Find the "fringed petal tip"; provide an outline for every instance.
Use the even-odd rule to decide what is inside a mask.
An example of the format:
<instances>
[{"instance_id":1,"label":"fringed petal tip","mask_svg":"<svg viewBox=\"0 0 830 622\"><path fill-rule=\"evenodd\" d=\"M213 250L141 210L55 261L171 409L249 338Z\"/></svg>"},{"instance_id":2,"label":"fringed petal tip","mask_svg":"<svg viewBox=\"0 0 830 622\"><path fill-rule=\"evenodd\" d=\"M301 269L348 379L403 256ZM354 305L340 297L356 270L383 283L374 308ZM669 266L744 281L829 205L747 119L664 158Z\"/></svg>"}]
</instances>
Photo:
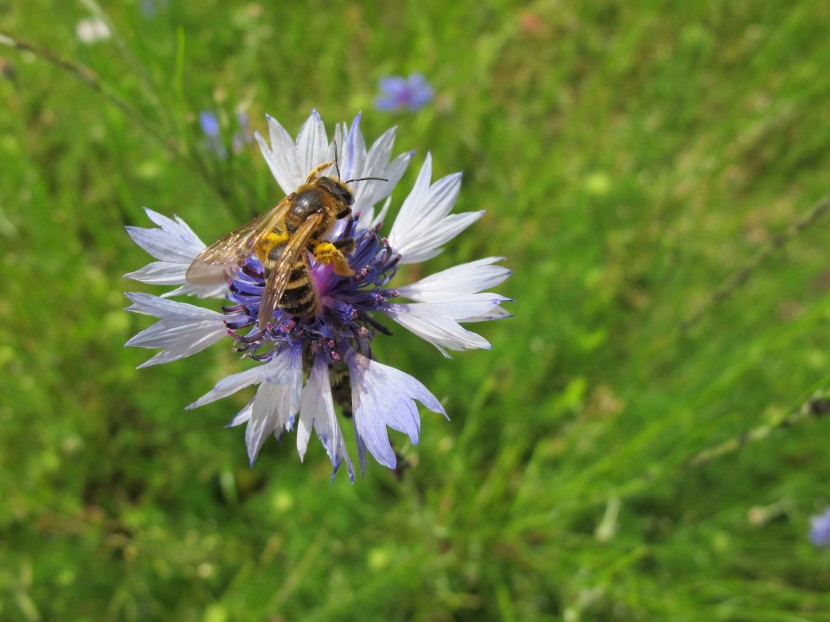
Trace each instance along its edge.
<instances>
[{"instance_id":1,"label":"fringed petal tip","mask_svg":"<svg viewBox=\"0 0 830 622\"><path fill-rule=\"evenodd\" d=\"M356 473L353 465L350 459L346 459L347 467L347 471L350 482L350 484L354 485L356 477ZM338 461L333 467L330 483L333 485L336 476L343 461Z\"/></svg>"},{"instance_id":2,"label":"fringed petal tip","mask_svg":"<svg viewBox=\"0 0 830 622\"><path fill-rule=\"evenodd\" d=\"M407 434L413 445L418 443L420 430L420 417L416 401L432 411L446 416L445 410L438 400L420 381L406 373L353 352L347 359L352 385L352 409L361 467L364 468L366 449L381 464L391 469L396 467L397 461L388 436L387 427Z\"/></svg>"}]
</instances>

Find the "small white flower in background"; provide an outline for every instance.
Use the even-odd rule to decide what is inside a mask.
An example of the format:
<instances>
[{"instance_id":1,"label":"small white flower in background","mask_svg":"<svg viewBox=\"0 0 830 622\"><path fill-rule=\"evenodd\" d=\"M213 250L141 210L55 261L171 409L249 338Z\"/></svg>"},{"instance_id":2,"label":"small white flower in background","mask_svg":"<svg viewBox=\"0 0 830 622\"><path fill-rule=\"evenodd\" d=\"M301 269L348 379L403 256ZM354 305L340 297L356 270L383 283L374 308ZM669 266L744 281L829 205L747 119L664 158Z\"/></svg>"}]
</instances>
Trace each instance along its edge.
<instances>
[{"instance_id":1,"label":"small white flower in background","mask_svg":"<svg viewBox=\"0 0 830 622\"><path fill-rule=\"evenodd\" d=\"M83 44L90 44L109 39L111 36L110 30L107 24L102 18L96 16L82 19L76 24L76 36Z\"/></svg>"},{"instance_id":2,"label":"small white flower in background","mask_svg":"<svg viewBox=\"0 0 830 622\"><path fill-rule=\"evenodd\" d=\"M386 316L437 347L447 357L448 351L491 347L483 337L463 328L460 323L506 318L511 315L500 306L508 298L482 291L500 283L511 274L492 257L456 266L404 286L388 287L400 264L421 262L440 253L443 245L482 216L482 212L450 214L460 189L460 173L431 182L431 159L428 153L411 193L404 201L387 239L378 235L390 203L388 197L410 163L411 152L391 158L395 134L390 128L367 150L357 116L350 127L337 125L333 142L328 139L323 122L315 110L302 127L295 142L275 119L268 117L270 145L257 133L256 138L272 173L286 195L292 193L315 167L333 159L336 144L341 179L385 178L355 182L353 189L353 216L339 220L329 236L333 243L352 237L356 247L345 256L355 275L342 277L309 253L309 276L321 306L311 317L293 317L278 308L263 331L256 326L264 281L262 267L255 254L247 258L233 278L218 286L194 285L184 279L189 266L206 246L178 216L171 219L147 209L148 216L159 228L126 228L135 242L158 260L127 277L146 283L180 286L161 297L143 293L129 293L131 311L154 316L160 320L131 339L126 345L162 349L141 367L171 361L194 354L230 335L236 351L244 352L259 365L224 378L188 409L210 403L252 385L258 385L255 397L231 420L231 426L247 423L246 440L251 464L271 432L279 439L296 425L298 452L304 457L313 428L324 445L335 471L344 460L351 480L355 474L334 404L340 404L346 419L351 415L361 472L365 472L366 451L387 468L396 468L396 457L386 427L407 434L413 444L418 442L420 423L417 401L433 412L447 415L439 401L416 378L376 360L371 345L376 334L390 334L377 319ZM230 301L215 311L165 299L181 293Z\"/></svg>"}]
</instances>

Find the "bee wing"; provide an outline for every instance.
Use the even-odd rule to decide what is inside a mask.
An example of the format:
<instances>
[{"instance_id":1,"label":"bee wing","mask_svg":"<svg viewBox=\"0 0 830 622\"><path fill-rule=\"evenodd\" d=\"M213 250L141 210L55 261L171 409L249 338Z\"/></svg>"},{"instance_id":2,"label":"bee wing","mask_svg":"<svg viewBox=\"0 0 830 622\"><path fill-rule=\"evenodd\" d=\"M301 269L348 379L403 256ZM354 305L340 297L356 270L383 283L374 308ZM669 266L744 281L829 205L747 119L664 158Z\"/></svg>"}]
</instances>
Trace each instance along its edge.
<instances>
[{"instance_id":1,"label":"bee wing","mask_svg":"<svg viewBox=\"0 0 830 622\"><path fill-rule=\"evenodd\" d=\"M272 229L284 215L290 206L290 202L286 197L273 208L226 235L204 249L193 261L188 268L185 276L186 282L197 285L217 285L234 276L243 262L252 254L255 243L264 233Z\"/></svg>"},{"instance_id":2,"label":"bee wing","mask_svg":"<svg viewBox=\"0 0 830 622\"><path fill-rule=\"evenodd\" d=\"M289 239L280 255L275 259L268 258L264 264L265 278L266 283L261 300L259 312L259 328L264 329L277 307L278 303L290 281L294 267L306 247L307 242L323 220L323 214L314 214L305 220L293 235Z\"/></svg>"}]
</instances>

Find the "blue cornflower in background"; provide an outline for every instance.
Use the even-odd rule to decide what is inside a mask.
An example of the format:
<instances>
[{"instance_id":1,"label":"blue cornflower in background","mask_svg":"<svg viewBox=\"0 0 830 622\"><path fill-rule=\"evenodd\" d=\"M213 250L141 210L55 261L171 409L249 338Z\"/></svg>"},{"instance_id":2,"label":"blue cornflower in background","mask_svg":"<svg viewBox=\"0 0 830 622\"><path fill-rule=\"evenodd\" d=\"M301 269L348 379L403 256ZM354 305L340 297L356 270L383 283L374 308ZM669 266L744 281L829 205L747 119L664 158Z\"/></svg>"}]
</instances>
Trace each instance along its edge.
<instances>
[{"instance_id":1,"label":"blue cornflower in background","mask_svg":"<svg viewBox=\"0 0 830 622\"><path fill-rule=\"evenodd\" d=\"M247 145L253 141L253 135L250 129L248 115L243 111L237 112L237 120L239 128L239 131L235 132L232 138L232 145L234 152L238 153Z\"/></svg>"},{"instance_id":2,"label":"blue cornflower in background","mask_svg":"<svg viewBox=\"0 0 830 622\"><path fill-rule=\"evenodd\" d=\"M213 113L206 111L202 111L199 115L199 121L200 127L206 138L205 143L207 150L213 152L219 157L223 159L229 156L227 150L221 140L221 127L219 119ZM231 145L234 153L240 152L244 147L253 141L253 136L250 130L248 116L243 110L237 114L237 121L239 130L234 133L231 140Z\"/></svg>"},{"instance_id":3,"label":"blue cornflower in background","mask_svg":"<svg viewBox=\"0 0 830 622\"><path fill-rule=\"evenodd\" d=\"M380 80L379 85L382 95L376 99L375 105L377 109L387 111L396 111L407 109L412 112L419 110L433 99L434 91L422 74L414 73L407 78L396 76L387 77Z\"/></svg>"},{"instance_id":4,"label":"blue cornflower in background","mask_svg":"<svg viewBox=\"0 0 830 622\"><path fill-rule=\"evenodd\" d=\"M211 138L215 138L219 137L221 128L218 118L213 113L205 111L199 113L199 120L200 126L205 135Z\"/></svg>"},{"instance_id":5,"label":"blue cornflower in background","mask_svg":"<svg viewBox=\"0 0 830 622\"><path fill-rule=\"evenodd\" d=\"M809 537L812 543L817 546L822 547L830 544L830 507L827 507L822 514L814 516L810 519L811 528Z\"/></svg>"},{"instance_id":6,"label":"blue cornflower in background","mask_svg":"<svg viewBox=\"0 0 830 622\"><path fill-rule=\"evenodd\" d=\"M199 125L206 137L205 143L208 150L213 152L221 158L227 157L227 151L221 140L221 126L219 120L213 113L206 111L199 112Z\"/></svg>"},{"instance_id":7,"label":"blue cornflower in background","mask_svg":"<svg viewBox=\"0 0 830 622\"><path fill-rule=\"evenodd\" d=\"M412 153L404 153L390 160L395 137L394 128L387 131L367 150L357 117L350 127L339 124L330 143L322 120L314 111L294 141L276 120L268 118L270 146L258 132L255 136L274 177L287 195L301 185L308 173L323 162L333 161L337 146L340 179L380 177L353 183L353 215L338 221L327 237L334 243L351 237L356 248L345 256L355 275L343 277L309 253L309 274L321 308L311 317L293 317L278 308L263 331L258 328L258 313L264 282L262 267L254 254L228 282L220 273L215 284L192 285L184 279L189 266L206 246L180 218L171 219L147 209L148 216L160 228L127 227L133 240L158 260L127 277L146 283L181 286L159 297L144 293L128 293L132 311L155 316L160 320L131 339L126 345L163 349L141 367L178 360L229 337L236 351L246 353L258 365L225 378L188 408L210 403L251 385L259 385L255 396L228 425L246 424L246 443L251 464L271 432L279 439L296 425L298 453L304 457L312 430L316 431L336 472L344 460L351 480L355 472L334 407L335 400L351 413L360 470L364 472L367 451L382 465L395 469L397 459L389 440L387 428L406 433L414 445L419 440L420 422L417 401L433 412L447 415L437 398L416 378L377 361L371 345L375 336L389 332L378 319L389 318L437 347L447 357L447 351L491 347L484 338L463 328L460 323L500 319L511 315L500 306L507 298L484 290L505 280L510 271L495 264L503 258L490 257L452 267L411 284L390 286L400 265L422 262L440 253L444 244L481 217L482 211L450 214L460 189L460 174L449 175L432 184L429 154L387 237L381 237L382 221L391 205L389 196L409 164ZM226 298L228 302L217 311L165 299L180 294Z\"/></svg>"},{"instance_id":8,"label":"blue cornflower in background","mask_svg":"<svg viewBox=\"0 0 830 622\"><path fill-rule=\"evenodd\" d=\"M167 9L169 5L169 0L141 0L140 5L141 12L144 17L150 19L156 17L161 12Z\"/></svg>"}]
</instances>

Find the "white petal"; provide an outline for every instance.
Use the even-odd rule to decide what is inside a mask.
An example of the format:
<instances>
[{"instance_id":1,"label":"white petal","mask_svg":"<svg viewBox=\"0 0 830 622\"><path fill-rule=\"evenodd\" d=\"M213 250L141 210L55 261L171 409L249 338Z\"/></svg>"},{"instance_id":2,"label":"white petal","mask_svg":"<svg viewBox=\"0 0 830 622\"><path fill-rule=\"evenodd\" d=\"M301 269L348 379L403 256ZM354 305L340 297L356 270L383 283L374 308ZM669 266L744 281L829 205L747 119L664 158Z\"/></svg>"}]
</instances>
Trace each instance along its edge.
<instances>
[{"instance_id":1,"label":"white petal","mask_svg":"<svg viewBox=\"0 0 830 622\"><path fill-rule=\"evenodd\" d=\"M178 288L162 294L162 298L171 297L179 295L196 295L201 298L224 298L227 293L227 285L223 267L216 265L215 285L197 285L184 282L187 269L190 264L173 264L165 262L153 262L140 270L123 275L127 278L150 284L172 285L185 283Z\"/></svg>"},{"instance_id":2,"label":"white petal","mask_svg":"<svg viewBox=\"0 0 830 622\"><path fill-rule=\"evenodd\" d=\"M333 142L337 147L338 161L342 160L341 154L343 147L345 144L349 129L345 122L336 123L334 133ZM343 176L344 180L349 177Z\"/></svg>"},{"instance_id":3,"label":"white petal","mask_svg":"<svg viewBox=\"0 0 830 622\"><path fill-rule=\"evenodd\" d=\"M391 204L391 197L388 197L381 208L375 216L375 207L368 208L360 214L358 221L358 230L369 229L383 223Z\"/></svg>"},{"instance_id":4,"label":"white petal","mask_svg":"<svg viewBox=\"0 0 830 622\"><path fill-rule=\"evenodd\" d=\"M365 449L369 451L378 462L389 468L395 468L396 458L388 438L387 427L406 433L413 444L418 444L420 421L416 400L432 411L447 415L440 403L419 380L401 371L374 361L354 352L347 360L351 378L353 415L361 467L365 466Z\"/></svg>"},{"instance_id":5,"label":"white petal","mask_svg":"<svg viewBox=\"0 0 830 622\"><path fill-rule=\"evenodd\" d=\"M207 309L193 305L164 299L150 294L130 292L125 294L134 304L126 309L133 312L155 316L161 319L182 320L213 320L221 322L224 318L223 314Z\"/></svg>"},{"instance_id":6,"label":"white petal","mask_svg":"<svg viewBox=\"0 0 830 622\"><path fill-rule=\"evenodd\" d=\"M400 292L400 296L419 302L435 302L456 297L460 295L477 293L502 282L511 274L510 270L501 266L491 265L496 262L503 261L504 257L489 257L453 267L426 277L412 284L396 288Z\"/></svg>"},{"instance_id":7,"label":"white petal","mask_svg":"<svg viewBox=\"0 0 830 622\"><path fill-rule=\"evenodd\" d=\"M324 162L333 160L336 146L341 179L346 180L368 177L384 178L389 181L373 180L361 180L351 185L354 198L353 211L362 213L358 228L366 228L366 224L373 219L374 205L388 196L405 171L411 158L411 153L401 154L390 163L395 134L394 128L384 133L367 152L365 141L360 129L360 114L356 116L350 127L340 124L335 127L334 141L328 145L324 123L317 112L313 111L302 127L295 143L287 132L275 119L268 117L270 146L260 134L254 134L273 175L285 193L290 194L303 182L310 171Z\"/></svg>"},{"instance_id":8,"label":"white petal","mask_svg":"<svg viewBox=\"0 0 830 622\"><path fill-rule=\"evenodd\" d=\"M354 211L360 213L358 229L365 229L371 226L373 206L389 196L409 165L413 152L407 152L399 155L385 168L371 164L364 171L363 176L375 176L384 178L389 181L371 180L356 183L352 187L355 192L355 198Z\"/></svg>"},{"instance_id":9,"label":"white petal","mask_svg":"<svg viewBox=\"0 0 830 622\"><path fill-rule=\"evenodd\" d=\"M300 171L297 159L296 146L287 131L273 117L266 115L269 131L270 147L259 132L255 132L255 137L262 153L275 179L286 195L294 191L301 182L304 176Z\"/></svg>"},{"instance_id":10,"label":"white petal","mask_svg":"<svg viewBox=\"0 0 830 622\"><path fill-rule=\"evenodd\" d=\"M160 227L154 229L131 226L124 227L135 242L155 258L169 262L190 263L206 246L187 224L177 216L173 220L145 207L145 211L149 218Z\"/></svg>"},{"instance_id":11,"label":"white petal","mask_svg":"<svg viewBox=\"0 0 830 622\"><path fill-rule=\"evenodd\" d=\"M148 348L160 348L164 350L140 366L144 367L180 359L200 351L217 342L227 334L223 314L187 304L163 299L149 294L139 293L126 293L127 297L134 303L126 310L156 316L161 320L139 333L129 340L126 345Z\"/></svg>"},{"instance_id":12,"label":"white petal","mask_svg":"<svg viewBox=\"0 0 830 622\"><path fill-rule=\"evenodd\" d=\"M380 310L405 328L432 344L442 352L445 356L449 356L446 350L490 349L490 344L481 336L465 329L459 325L457 321L485 313L499 303L491 301L476 301L461 300L436 303L390 304Z\"/></svg>"},{"instance_id":13,"label":"white petal","mask_svg":"<svg viewBox=\"0 0 830 622\"><path fill-rule=\"evenodd\" d=\"M255 398L252 398L244 408L238 413L234 417L225 427L227 428L231 427L235 427L249 421L252 412L253 404Z\"/></svg>"},{"instance_id":14,"label":"white petal","mask_svg":"<svg viewBox=\"0 0 830 622\"><path fill-rule=\"evenodd\" d=\"M361 179L351 184L354 201L352 208L354 213L360 213L359 229L366 228L366 224L372 220L374 205L384 199L390 194L405 171L411 158L411 152L402 154L390 163L395 137L395 128L392 128L379 137L367 152L364 138L359 128L360 114L353 122L346 135L340 162L340 171L342 180ZM362 179L366 177L377 177L383 179Z\"/></svg>"},{"instance_id":15,"label":"white petal","mask_svg":"<svg viewBox=\"0 0 830 622\"><path fill-rule=\"evenodd\" d=\"M420 313L440 314L449 317L458 322L465 322L467 318L485 315L500 304L504 302L513 302L503 296L497 294L485 292L444 299L439 302L421 303L409 303L398 305L418 309Z\"/></svg>"},{"instance_id":16,"label":"white petal","mask_svg":"<svg viewBox=\"0 0 830 622\"><path fill-rule=\"evenodd\" d=\"M246 427L245 436L247 450L251 466L255 461L256 457L270 434L275 431L279 433L282 428L283 421L286 417L286 410L280 407L285 404L286 400L287 387L280 385L274 385L267 383L262 383L259 387L252 405L252 410Z\"/></svg>"},{"instance_id":17,"label":"white petal","mask_svg":"<svg viewBox=\"0 0 830 622\"><path fill-rule=\"evenodd\" d=\"M431 175L431 153L428 152L411 191L405 200L396 218L389 236L389 240L404 240L406 232L410 231L417 227L419 220L418 208L426 201L429 190Z\"/></svg>"},{"instance_id":18,"label":"white petal","mask_svg":"<svg viewBox=\"0 0 830 622\"><path fill-rule=\"evenodd\" d=\"M292 381L293 377L289 365L291 357L277 355L272 361L226 377L219 381L212 390L188 406L187 409L193 409L226 397L245 387L267 381L277 384L286 384Z\"/></svg>"},{"instance_id":19,"label":"white petal","mask_svg":"<svg viewBox=\"0 0 830 622\"><path fill-rule=\"evenodd\" d=\"M385 170L389 168L396 135L396 128L393 127L384 132L373 144L366 155L364 159L365 170L371 171L380 170ZM373 186L366 186L370 188Z\"/></svg>"},{"instance_id":20,"label":"white petal","mask_svg":"<svg viewBox=\"0 0 830 622\"><path fill-rule=\"evenodd\" d=\"M333 150L328 144L324 123L315 109L301 127L295 144L285 129L272 117L268 116L270 147L259 133L255 133L255 137L274 177L286 195L295 191L303 182L311 171L320 164L333 159Z\"/></svg>"},{"instance_id":21,"label":"white petal","mask_svg":"<svg viewBox=\"0 0 830 622\"><path fill-rule=\"evenodd\" d=\"M297 426L297 448L302 461L306 451L312 428L316 430L336 473L341 462L345 459L350 480L354 481L354 468L348 453L342 433L337 419L332 397L328 365L322 355L317 355L307 383L302 393L300 405L300 416Z\"/></svg>"},{"instance_id":22,"label":"white petal","mask_svg":"<svg viewBox=\"0 0 830 622\"><path fill-rule=\"evenodd\" d=\"M400 264L414 263L426 260L442 252L440 246L454 237L480 217L484 211L449 215L460 190L461 174L448 175L430 186L431 170L431 157L428 153L424 164L412 190L404 202L389 235L389 240L392 247L402 255Z\"/></svg>"},{"instance_id":23,"label":"white petal","mask_svg":"<svg viewBox=\"0 0 830 622\"><path fill-rule=\"evenodd\" d=\"M328 160L329 146L324 123L316 110L313 111L301 128L297 138L297 161L303 176L291 191L295 189L315 167Z\"/></svg>"},{"instance_id":24,"label":"white petal","mask_svg":"<svg viewBox=\"0 0 830 622\"><path fill-rule=\"evenodd\" d=\"M291 429L295 417L299 409L300 392L302 388L301 350L287 350L279 355L285 358L285 374L273 379L282 381L278 384L266 380L261 383L252 405L252 409L246 430L246 442L249 458L252 464L269 434L273 431L279 439L285 430Z\"/></svg>"},{"instance_id":25,"label":"white petal","mask_svg":"<svg viewBox=\"0 0 830 622\"><path fill-rule=\"evenodd\" d=\"M213 286L205 285L201 285L185 284L176 289L161 295L164 298L182 295L195 295L201 298L215 298L222 299L226 297L228 290L226 282L224 282L220 285Z\"/></svg>"},{"instance_id":26,"label":"white petal","mask_svg":"<svg viewBox=\"0 0 830 622\"><path fill-rule=\"evenodd\" d=\"M214 285L193 285L186 282L185 276L188 268L197 255L204 249L205 245L183 220L177 217L173 220L151 210L145 207L148 217L161 228L152 229L129 226L125 228L133 240L146 251L160 261L154 262L137 271L126 274L125 277L149 284L182 285L176 290L163 295L195 294L201 297L224 297L226 292L225 279L221 267L217 268L217 277Z\"/></svg>"},{"instance_id":27,"label":"white petal","mask_svg":"<svg viewBox=\"0 0 830 622\"><path fill-rule=\"evenodd\" d=\"M496 306L482 313L458 319L457 321L466 323L488 321L504 319L514 317L512 313L499 306Z\"/></svg>"},{"instance_id":28,"label":"white petal","mask_svg":"<svg viewBox=\"0 0 830 622\"><path fill-rule=\"evenodd\" d=\"M178 263L175 264L166 262L159 261L153 262L138 270L124 275L127 278L150 284L177 285L183 283L188 264Z\"/></svg>"},{"instance_id":29,"label":"white petal","mask_svg":"<svg viewBox=\"0 0 830 622\"><path fill-rule=\"evenodd\" d=\"M366 157L366 152L365 141L359 126L361 116L359 112L353 121L345 138L345 142L341 144L341 150L339 156L340 175L343 180L364 176L364 164ZM359 190L355 190L355 196Z\"/></svg>"},{"instance_id":30,"label":"white petal","mask_svg":"<svg viewBox=\"0 0 830 622\"><path fill-rule=\"evenodd\" d=\"M448 215L435 224L432 228L422 227L410 235L404 246L400 247L391 242L393 248L403 255L399 263L404 264L420 263L427 260L442 252L442 245L453 238L484 215L484 211Z\"/></svg>"},{"instance_id":31,"label":"white petal","mask_svg":"<svg viewBox=\"0 0 830 622\"><path fill-rule=\"evenodd\" d=\"M317 356L305 387L302 392L300 406L300 416L297 426L297 447L301 460L303 460L316 418L329 419L329 413L334 416L334 409L330 386L328 367L321 358ZM337 431L339 435L339 425Z\"/></svg>"}]
</instances>

